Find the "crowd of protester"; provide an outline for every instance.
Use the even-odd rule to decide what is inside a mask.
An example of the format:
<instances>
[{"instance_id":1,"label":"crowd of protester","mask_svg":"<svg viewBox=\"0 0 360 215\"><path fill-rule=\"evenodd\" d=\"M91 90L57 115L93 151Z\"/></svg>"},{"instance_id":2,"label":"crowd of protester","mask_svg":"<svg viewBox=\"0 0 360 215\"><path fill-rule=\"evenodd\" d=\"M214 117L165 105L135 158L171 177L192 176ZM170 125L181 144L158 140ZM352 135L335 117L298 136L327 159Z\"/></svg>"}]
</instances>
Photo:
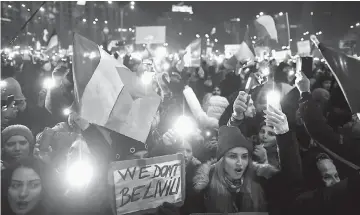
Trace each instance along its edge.
<instances>
[{"instance_id":1,"label":"crowd of protester","mask_svg":"<svg viewBox=\"0 0 360 215\"><path fill-rule=\"evenodd\" d=\"M75 112L64 113L64 109L72 107L74 86L70 59L54 62L35 61L30 58L19 57L9 61L2 54L1 123L1 169L1 208L3 214L112 214L107 178L109 162L183 153L185 158L186 188L184 205L179 207L166 203L156 209L158 214L226 213L267 211L272 214L360 214L358 201L360 194L360 177L357 170L349 167L318 145L324 146L344 159L360 166L360 121L351 111L340 88L328 67L322 62L314 62L312 71L296 72L296 64L290 60L279 63L273 60L264 60L244 66L239 62L235 68L223 63L219 64L204 60L199 68L185 68L175 62L168 71L162 71L168 75L158 87L163 91L163 98L145 144L87 122ZM79 146L85 143L87 151L93 156L96 173L88 187L80 192L68 190L64 180L64 170ZM171 127L177 116L185 113L197 122L198 129L186 137L180 137ZM247 90L245 85L250 75L261 75L263 69L268 69L267 82ZM277 90L281 96L281 109L267 104L266 93L270 90ZM124 58L124 65L140 75L144 66L128 54ZM42 84L49 77L57 84L52 88L47 88Z\"/></svg>"}]
</instances>

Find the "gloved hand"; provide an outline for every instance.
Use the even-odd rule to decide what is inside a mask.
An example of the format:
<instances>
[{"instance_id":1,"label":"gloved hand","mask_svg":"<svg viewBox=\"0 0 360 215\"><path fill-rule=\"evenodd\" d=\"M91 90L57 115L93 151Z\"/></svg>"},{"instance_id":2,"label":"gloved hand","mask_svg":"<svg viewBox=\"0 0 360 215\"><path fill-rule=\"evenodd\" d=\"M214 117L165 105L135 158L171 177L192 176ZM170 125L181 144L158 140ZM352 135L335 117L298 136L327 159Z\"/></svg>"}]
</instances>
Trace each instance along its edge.
<instances>
[{"instance_id":1,"label":"gloved hand","mask_svg":"<svg viewBox=\"0 0 360 215\"><path fill-rule=\"evenodd\" d=\"M269 106L267 110L264 110L265 116L265 121L268 126L273 126L276 134L279 135L287 133L289 131L289 127L286 115L284 113L270 105Z\"/></svg>"},{"instance_id":2,"label":"gloved hand","mask_svg":"<svg viewBox=\"0 0 360 215\"><path fill-rule=\"evenodd\" d=\"M175 144L177 141L177 137L176 132L171 129L169 129L163 136L163 143L168 146Z\"/></svg>"},{"instance_id":3,"label":"gloved hand","mask_svg":"<svg viewBox=\"0 0 360 215\"><path fill-rule=\"evenodd\" d=\"M247 109L248 108L247 101L249 96L246 92L242 91L240 91L235 101L234 100L233 110L233 114L232 116L236 119L240 120L244 118L244 113Z\"/></svg>"},{"instance_id":4,"label":"gloved hand","mask_svg":"<svg viewBox=\"0 0 360 215\"><path fill-rule=\"evenodd\" d=\"M268 162L267 152L265 148L261 145L256 145L254 148L254 150L253 154L257 159L259 163L264 164Z\"/></svg>"},{"instance_id":5,"label":"gloved hand","mask_svg":"<svg viewBox=\"0 0 360 215\"><path fill-rule=\"evenodd\" d=\"M310 80L306 77L304 73L301 72L300 74L299 72L295 74L296 78L295 82L296 86L300 93L306 92L310 92Z\"/></svg>"}]
</instances>

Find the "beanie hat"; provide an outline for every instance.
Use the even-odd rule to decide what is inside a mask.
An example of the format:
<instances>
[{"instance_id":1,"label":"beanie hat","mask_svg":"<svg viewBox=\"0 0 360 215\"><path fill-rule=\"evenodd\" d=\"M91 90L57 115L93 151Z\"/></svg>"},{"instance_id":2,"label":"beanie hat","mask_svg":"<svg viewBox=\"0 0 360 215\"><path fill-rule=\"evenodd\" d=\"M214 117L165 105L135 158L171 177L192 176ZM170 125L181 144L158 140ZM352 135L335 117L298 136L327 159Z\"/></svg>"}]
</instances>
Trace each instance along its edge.
<instances>
[{"instance_id":1,"label":"beanie hat","mask_svg":"<svg viewBox=\"0 0 360 215\"><path fill-rule=\"evenodd\" d=\"M213 117L219 120L221 116L229 104L228 100L224 97L218 96L212 96L209 100L209 104L207 112L207 114L209 117Z\"/></svg>"},{"instance_id":2,"label":"beanie hat","mask_svg":"<svg viewBox=\"0 0 360 215\"><path fill-rule=\"evenodd\" d=\"M21 87L18 81L12 77L2 80L6 82L6 86L1 90L1 96L2 100L6 100L8 96L13 95L14 95L15 100L25 100L25 98L22 92Z\"/></svg>"},{"instance_id":3,"label":"beanie hat","mask_svg":"<svg viewBox=\"0 0 360 215\"><path fill-rule=\"evenodd\" d=\"M17 135L25 137L30 144L30 145L34 145L35 141L34 137L30 129L23 125L13 125L6 127L1 134L3 143L7 142L12 136L16 136Z\"/></svg>"},{"instance_id":4,"label":"beanie hat","mask_svg":"<svg viewBox=\"0 0 360 215\"><path fill-rule=\"evenodd\" d=\"M312 98L317 102L323 103L327 102L330 98L330 94L326 89L320 88L316 88L318 89L313 90L312 94Z\"/></svg>"},{"instance_id":5,"label":"beanie hat","mask_svg":"<svg viewBox=\"0 0 360 215\"><path fill-rule=\"evenodd\" d=\"M227 152L233 148L238 147L243 147L247 149L248 149L250 155L253 151L253 146L251 142L246 139L241 132L240 129L236 127L222 126L219 130L218 146L217 153L217 160L220 160L224 155Z\"/></svg>"}]
</instances>

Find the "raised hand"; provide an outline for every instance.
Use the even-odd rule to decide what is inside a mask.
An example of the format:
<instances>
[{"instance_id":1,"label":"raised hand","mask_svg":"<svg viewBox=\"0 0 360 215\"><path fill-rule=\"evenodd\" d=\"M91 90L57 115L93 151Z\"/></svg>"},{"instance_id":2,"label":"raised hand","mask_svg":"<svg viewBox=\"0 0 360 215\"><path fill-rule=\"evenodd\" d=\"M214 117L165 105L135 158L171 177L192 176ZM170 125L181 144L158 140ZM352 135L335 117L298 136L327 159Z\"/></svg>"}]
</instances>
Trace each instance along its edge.
<instances>
[{"instance_id":1,"label":"raised hand","mask_svg":"<svg viewBox=\"0 0 360 215\"><path fill-rule=\"evenodd\" d=\"M287 133L289 131L289 127L286 115L284 113L270 105L269 105L268 109L263 112L267 115L265 115L265 121L267 125L275 127L274 128L274 130L277 135L279 135Z\"/></svg>"}]
</instances>

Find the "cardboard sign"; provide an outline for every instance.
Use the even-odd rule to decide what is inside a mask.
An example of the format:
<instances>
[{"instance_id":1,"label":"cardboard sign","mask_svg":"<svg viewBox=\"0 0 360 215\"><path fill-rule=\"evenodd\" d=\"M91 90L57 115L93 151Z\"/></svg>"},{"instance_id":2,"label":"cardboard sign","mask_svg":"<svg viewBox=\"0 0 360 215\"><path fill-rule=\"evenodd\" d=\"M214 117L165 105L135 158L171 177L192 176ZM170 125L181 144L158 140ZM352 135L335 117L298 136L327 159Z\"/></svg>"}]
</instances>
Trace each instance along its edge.
<instances>
[{"instance_id":1,"label":"cardboard sign","mask_svg":"<svg viewBox=\"0 0 360 215\"><path fill-rule=\"evenodd\" d=\"M170 155L145 159L121 161L112 163L109 172L109 181L113 186L114 195L113 208L115 214L119 215L132 213L137 214L141 214L145 212L155 212L156 208L166 202L172 203L179 207L183 204L185 196L185 166L183 154L173 154L175 155Z\"/></svg>"},{"instance_id":2,"label":"cardboard sign","mask_svg":"<svg viewBox=\"0 0 360 215\"><path fill-rule=\"evenodd\" d=\"M311 45L310 40L304 40L306 41L301 41L297 42L298 54L302 56L309 56L311 52Z\"/></svg>"},{"instance_id":3,"label":"cardboard sign","mask_svg":"<svg viewBox=\"0 0 360 215\"><path fill-rule=\"evenodd\" d=\"M241 45L239 44L226 44L228 45L224 45L224 51L226 60L227 59L231 58L234 54L238 52L238 51L241 47Z\"/></svg>"},{"instance_id":4,"label":"cardboard sign","mask_svg":"<svg viewBox=\"0 0 360 215\"><path fill-rule=\"evenodd\" d=\"M148 26L144 27L136 27L136 35L135 40L136 38L136 44L148 44L146 43L155 44L161 44L166 42L166 26Z\"/></svg>"},{"instance_id":5,"label":"cardboard sign","mask_svg":"<svg viewBox=\"0 0 360 215\"><path fill-rule=\"evenodd\" d=\"M281 50L283 51L279 51L273 52L273 56L277 62L281 62L288 58L290 55L291 57L291 51L289 50Z\"/></svg>"}]
</instances>

